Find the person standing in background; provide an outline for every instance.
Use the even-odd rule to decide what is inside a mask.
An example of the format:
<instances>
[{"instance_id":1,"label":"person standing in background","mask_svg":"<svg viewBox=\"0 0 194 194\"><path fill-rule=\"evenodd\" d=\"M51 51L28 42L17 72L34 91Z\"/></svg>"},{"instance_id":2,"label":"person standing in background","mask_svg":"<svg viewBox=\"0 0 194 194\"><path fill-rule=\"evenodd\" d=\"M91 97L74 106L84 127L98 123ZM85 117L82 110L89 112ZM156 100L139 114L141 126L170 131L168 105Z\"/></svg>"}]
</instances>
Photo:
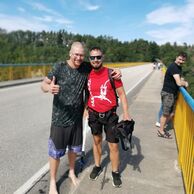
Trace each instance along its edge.
<instances>
[{"instance_id":1,"label":"person standing in background","mask_svg":"<svg viewBox=\"0 0 194 194\"><path fill-rule=\"evenodd\" d=\"M182 70L182 66L185 62L187 58L187 54L184 52L180 52L173 63L169 65L165 74L162 91L161 91L162 111L162 115L160 119L160 128L157 133L159 137L167 138L171 138L171 134L169 133L164 129L167 122L174 114L175 107L177 96L179 89L180 86L188 87L188 82L182 79L181 80Z\"/></svg>"}]
</instances>

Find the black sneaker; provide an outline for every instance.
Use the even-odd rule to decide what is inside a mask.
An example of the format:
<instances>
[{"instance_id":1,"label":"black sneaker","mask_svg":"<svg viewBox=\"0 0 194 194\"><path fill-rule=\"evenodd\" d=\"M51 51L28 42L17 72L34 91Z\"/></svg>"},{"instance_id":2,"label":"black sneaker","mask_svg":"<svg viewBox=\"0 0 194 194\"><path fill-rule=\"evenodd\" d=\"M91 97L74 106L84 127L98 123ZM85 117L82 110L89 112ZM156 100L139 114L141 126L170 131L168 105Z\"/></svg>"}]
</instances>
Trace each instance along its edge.
<instances>
[{"instance_id":1,"label":"black sneaker","mask_svg":"<svg viewBox=\"0 0 194 194\"><path fill-rule=\"evenodd\" d=\"M112 176L113 182L112 183L114 187L121 187L122 183L121 178L121 176L119 172L112 172Z\"/></svg>"},{"instance_id":2,"label":"black sneaker","mask_svg":"<svg viewBox=\"0 0 194 194\"><path fill-rule=\"evenodd\" d=\"M102 170L102 168L100 167L95 166L90 174L89 178L92 180L97 180L98 176L101 174Z\"/></svg>"}]
</instances>

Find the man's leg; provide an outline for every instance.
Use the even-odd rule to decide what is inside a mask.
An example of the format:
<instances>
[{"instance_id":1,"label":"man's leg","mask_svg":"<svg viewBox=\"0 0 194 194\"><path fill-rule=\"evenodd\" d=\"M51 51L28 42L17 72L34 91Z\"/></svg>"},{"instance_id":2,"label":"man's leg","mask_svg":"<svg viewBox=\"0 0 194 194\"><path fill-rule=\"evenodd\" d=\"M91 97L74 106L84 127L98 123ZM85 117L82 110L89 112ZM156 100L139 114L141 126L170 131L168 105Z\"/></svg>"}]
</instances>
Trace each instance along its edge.
<instances>
[{"instance_id":1,"label":"man's leg","mask_svg":"<svg viewBox=\"0 0 194 194\"><path fill-rule=\"evenodd\" d=\"M162 113L162 105L161 103L160 109L158 113L158 115L156 123L155 122L156 127L160 127L160 119L162 115L163 111Z\"/></svg>"},{"instance_id":2,"label":"man's leg","mask_svg":"<svg viewBox=\"0 0 194 194\"><path fill-rule=\"evenodd\" d=\"M171 121L172 119L173 121L174 113L175 112L171 113L169 117L168 118L167 123Z\"/></svg>"},{"instance_id":3,"label":"man's leg","mask_svg":"<svg viewBox=\"0 0 194 194\"><path fill-rule=\"evenodd\" d=\"M71 152L68 152L69 166L70 167L69 172L69 177L72 181L75 186L79 184L79 181L75 174L75 162L77 154L73 152L69 151Z\"/></svg>"},{"instance_id":4,"label":"man's leg","mask_svg":"<svg viewBox=\"0 0 194 194\"><path fill-rule=\"evenodd\" d=\"M112 168L112 177L113 181L112 183L114 187L121 187L122 183L121 176L119 170L119 163L120 165L119 156L119 152L118 143L108 143L110 151L110 157Z\"/></svg>"},{"instance_id":5,"label":"man's leg","mask_svg":"<svg viewBox=\"0 0 194 194\"><path fill-rule=\"evenodd\" d=\"M94 168L93 168L91 173L90 174L89 178L92 180L97 180L98 176L101 174L102 170L101 166L101 162L102 146L102 135L93 135L93 153L95 164Z\"/></svg>"},{"instance_id":6,"label":"man's leg","mask_svg":"<svg viewBox=\"0 0 194 194\"><path fill-rule=\"evenodd\" d=\"M162 104L162 108L163 114L160 119L160 130L158 130L158 135L161 137L170 138L171 135L166 131L164 130L165 126L170 119L172 118L173 114L172 115L173 111L173 110L175 106L175 98L173 94L162 91L161 94Z\"/></svg>"},{"instance_id":7,"label":"man's leg","mask_svg":"<svg viewBox=\"0 0 194 194\"><path fill-rule=\"evenodd\" d=\"M99 167L101 163L102 146L102 135L93 135L93 141L94 139L93 144L93 152L95 164L98 168Z\"/></svg>"},{"instance_id":8,"label":"man's leg","mask_svg":"<svg viewBox=\"0 0 194 194\"><path fill-rule=\"evenodd\" d=\"M171 134L170 134L166 131L164 129L166 124L169 119L170 115L162 115L160 121L160 130L158 130L158 136L160 137L171 138Z\"/></svg>"},{"instance_id":9,"label":"man's leg","mask_svg":"<svg viewBox=\"0 0 194 194\"><path fill-rule=\"evenodd\" d=\"M58 168L60 161L60 159L55 159L51 157L49 157L50 171L50 183L49 194L58 194L56 184L56 176Z\"/></svg>"},{"instance_id":10,"label":"man's leg","mask_svg":"<svg viewBox=\"0 0 194 194\"><path fill-rule=\"evenodd\" d=\"M110 159L112 167L112 171L114 172L118 172L119 168L120 161L119 158L119 154L118 143L108 143L110 151Z\"/></svg>"},{"instance_id":11,"label":"man's leg","mask_svg":"<svg viewBox=\"0 0 194 194\"><path fill-rule=\"evenodd\" d=\"M158 120L156 121L160 122L160 119L163 113L162 109L162 105L161 103L160 109L158 113Z\"/></svg>"},{"instance_id":12,"label":"man's leg","mask_svg":"<svg viewBox=\"0 0 194 194\"><path fill-rule=\"evenodd\" d=\"M162 115L160 119L160 131L163 135L164 133L164 128L166 124L168 116L164 115Z\"/></svg>"}]
</instances>

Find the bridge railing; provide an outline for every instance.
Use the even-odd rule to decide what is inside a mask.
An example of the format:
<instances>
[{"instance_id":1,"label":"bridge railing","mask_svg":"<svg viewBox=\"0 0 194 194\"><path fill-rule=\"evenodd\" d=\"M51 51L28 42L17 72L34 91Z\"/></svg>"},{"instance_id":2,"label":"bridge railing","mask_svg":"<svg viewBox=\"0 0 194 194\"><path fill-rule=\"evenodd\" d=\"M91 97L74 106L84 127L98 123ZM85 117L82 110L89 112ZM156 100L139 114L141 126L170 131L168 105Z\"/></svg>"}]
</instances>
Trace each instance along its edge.
<instances>
[{"instance_id":1,"label":"bridge railing","mask_svg":"<svg viewBox=\"0 0 194 194\"><path fill-rule=\"evenodd\" d=\"M187 194L193 194L194 192L194 100L182 86L180 89L180 93L178 97L175 114L174 121L174 127L176 136L178 151L178 156L180 168L181 168L184 182L185 188Z\"/></svg>"},{"instance_id":2,"label":"bridge railing","mask_svg":"<svg viewBox=\"0 0 194 194\"><path fill-rule=\"evenodd\" d=\"M4 81L21 79L39 77L41 77L45 76L54 64L52 63L48 64L38 63L40 64L35 63L37 64L0 64L0 81ZM119 63L105 63L105 66L112 67L120 67L118 68L133 66L145 64L145 62L125 62L121 63L121 62Z\"/></svg>"},{"instance_id":3,"label":"bridge railing","mask_svg":"<svg viewBox=\"0 0 194 194\"><path fill-rule=\"evenodd\" d=\"M0 64L0 81L4 81L13 80L29 78L37 77L41 77L47 74L47 73L51 68L53 64Z\"/></svg>"}]
</instances>

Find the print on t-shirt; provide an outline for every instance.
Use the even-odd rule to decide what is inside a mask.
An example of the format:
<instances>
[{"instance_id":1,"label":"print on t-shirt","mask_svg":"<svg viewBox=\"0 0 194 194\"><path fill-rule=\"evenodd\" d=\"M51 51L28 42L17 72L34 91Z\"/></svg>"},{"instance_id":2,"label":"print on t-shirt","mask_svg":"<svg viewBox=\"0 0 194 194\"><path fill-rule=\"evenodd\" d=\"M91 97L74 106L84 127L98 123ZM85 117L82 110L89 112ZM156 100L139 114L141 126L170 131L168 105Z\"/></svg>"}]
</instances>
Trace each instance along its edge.
<instances>
[{"instance_id":1,"label":"print on t-shirt","mask_svg":"<svg viewBox=\"0 0 194 194\"><path fill-rule=\"evenodd\" d=\"M94 108L95 106L95 101L96 97L98 99L108 101L111 105L112 101L111 100L107 98L107 84L110 80L109 79L104 82L105 83L101 85L99 89L99 95L95 96L93 96L91 89L91 79L89 79L88 82L88 88L90 93L91 99L91 104Z\"/></svg>"}]
</instances>

